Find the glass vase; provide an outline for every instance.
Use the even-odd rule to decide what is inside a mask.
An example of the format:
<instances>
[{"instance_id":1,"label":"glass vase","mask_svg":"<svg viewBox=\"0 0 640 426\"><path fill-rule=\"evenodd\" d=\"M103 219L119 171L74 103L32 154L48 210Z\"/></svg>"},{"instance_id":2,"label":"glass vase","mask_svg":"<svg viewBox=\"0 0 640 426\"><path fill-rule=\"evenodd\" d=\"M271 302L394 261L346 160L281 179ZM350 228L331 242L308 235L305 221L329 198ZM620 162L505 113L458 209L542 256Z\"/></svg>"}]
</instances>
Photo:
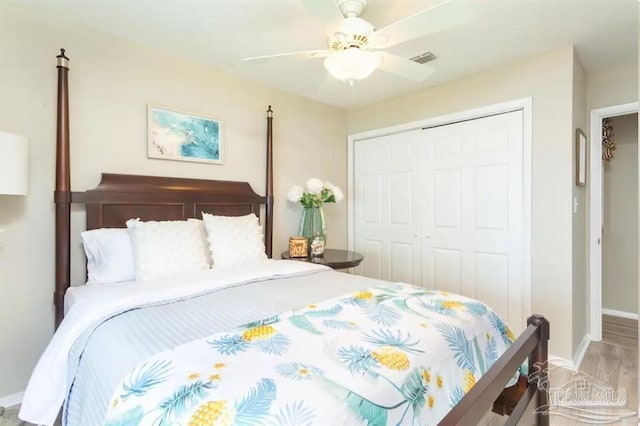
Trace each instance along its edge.
<instances>
[{"instance_id":1,"label":"glass vase","mask_svg":"<svg viewBox=\"0 0 640 426\"><path fill-rule=\"evenodd\" d=\"M307 208L303 208L300 224L299 235L306 237L308 241L308 246L310 249L314 237L319 236L323 238L326 244L327 233L324 213L321 207L309 207Z\"/></svg>"}]
</instances>

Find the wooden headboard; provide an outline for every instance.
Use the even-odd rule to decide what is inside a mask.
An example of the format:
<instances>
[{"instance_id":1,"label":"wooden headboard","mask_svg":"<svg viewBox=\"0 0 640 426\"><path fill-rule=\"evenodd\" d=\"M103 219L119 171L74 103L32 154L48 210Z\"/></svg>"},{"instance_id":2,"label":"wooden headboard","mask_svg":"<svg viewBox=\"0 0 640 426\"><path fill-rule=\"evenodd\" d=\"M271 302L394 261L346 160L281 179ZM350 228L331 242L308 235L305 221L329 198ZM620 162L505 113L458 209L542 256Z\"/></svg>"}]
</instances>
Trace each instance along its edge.
<instances>
[{"instance_id":1,"label":"wooden headboard","mask_svg":"<svg viewBox=\"0 0 640 426\"><path fill-rule=\"evenodd\" d=\"M266 198L255 193L247 182L239 182L178 178L103 173L101 182L96 188L83 192L72 192L72 202L82 202L86 205L87 229L93 229L105 227L124 227L127 220L131 218L139 218L143 220L184 220L188 218L201 218L201 212L230 216L237 216L253 213L259 216L261 204L266 204Z\"/></svg>"},{"instance_id":2,"label":"wooden headboard","mask_svg":"<svg viewBox=\"0 0 640 426\"><path fill-rule=\"evenodd\" d=\"M257 195L247 182L242 182L104 173L100 183L96 188L81 192L70 191L69 131L68 79L68 60L63 49L58 57L58 84L56 166L56 185L54 195L56 209L55 242L56 246L54 302L57 328L64 316L64 295L70 284L70 203L85 204L88 229L107 227L124 227L127 220L133 218L144 220L183 220L189 218L201 218L201 212L230 216L238 216L253 213L260 217L260 206L266 204L264 222L266 254L272 257L273 195L272 128L273 112L269 106L267 116L266 196Z\"/></svg>"}]
</instances>

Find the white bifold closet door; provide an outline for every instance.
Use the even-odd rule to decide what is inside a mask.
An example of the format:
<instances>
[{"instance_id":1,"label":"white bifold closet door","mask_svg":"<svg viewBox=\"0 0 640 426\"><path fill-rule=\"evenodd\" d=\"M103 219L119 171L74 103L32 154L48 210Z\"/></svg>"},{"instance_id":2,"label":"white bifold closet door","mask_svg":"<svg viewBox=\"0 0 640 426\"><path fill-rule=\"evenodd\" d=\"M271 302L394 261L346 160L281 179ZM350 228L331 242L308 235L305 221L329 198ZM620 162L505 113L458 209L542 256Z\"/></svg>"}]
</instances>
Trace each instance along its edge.
<instances>
[{"instance_id":1,"label":"white bifold closet door","mask_svg":"<svg viewBox=\"0 0 640 426\"><path fill-rule=\"evenodd\" d=\"M366 276L397 282L406 282L461 294L478 299L488 304L506 319L515 330L522 330L529 312L525 312L523 201L523 118L521 110L503 114L436 127L357 141L354 148L355 218L354 241L356 250L365 256L357 272Z\"/></svg>"}]
</instances>

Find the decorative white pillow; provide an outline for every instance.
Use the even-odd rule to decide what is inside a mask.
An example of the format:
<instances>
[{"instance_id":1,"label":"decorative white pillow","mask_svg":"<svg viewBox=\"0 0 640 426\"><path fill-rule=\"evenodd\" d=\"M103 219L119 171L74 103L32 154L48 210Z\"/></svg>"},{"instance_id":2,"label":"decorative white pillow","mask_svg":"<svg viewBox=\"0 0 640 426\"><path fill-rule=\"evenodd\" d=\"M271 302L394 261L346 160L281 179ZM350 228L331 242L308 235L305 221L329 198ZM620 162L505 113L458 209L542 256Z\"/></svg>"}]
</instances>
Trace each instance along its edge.
<instances>
[{"instance_id":1,"label":"decorative white pillow","mask_svg":"<svg viewBox=\"0 0 640 426\"><path fill-rule=\"evenodd\" d=\"M217 267L231 266L267 260L263 238L263 232L256 215L250 214L243 216L216 216L202 212L202 215L209 243L209 247L213 264Z\"/></svg>"},{"instance_id":2,"label":"decorative white pillow","mask_svg":"<svg viewBox=\"0 0 640 426\"><path fill-rule=\"evenodd\" d=\"M203 220L194 218L188 218L187 220L191 222L195 222L197 225L201 236L203 249L204 249L204 255L206 259L210 262L209 267L213 266L212 265L211 257L207 235Z\"/></svg>"},{"instance_id":3,"label":"decorative white pillow","mask_svg":"<svg viewBox=\"0 0 640 426\"><path fill-rule=\"evenodd\" d=\"M126 228L101 228L82 232L81 235L84 249L87 259L88 284L102 284L134 280L136 276L135 271L135 264L131 238Z\"/></svg>"},{"instance_id":4,"label":"decorative white pillow","mask_svg":"<svg viewBox=\"0 0 640 426\"><path fill-rule=\"evenodd\" d=\"M155 221L143 222L137 219L130 219L126 224L130 231L133 245L136 269L136 280L146 280L178 273L207 269L211 266L207 255L206 244L202 237L201 225L196 221Z\"/></svg>"}]
</instances>

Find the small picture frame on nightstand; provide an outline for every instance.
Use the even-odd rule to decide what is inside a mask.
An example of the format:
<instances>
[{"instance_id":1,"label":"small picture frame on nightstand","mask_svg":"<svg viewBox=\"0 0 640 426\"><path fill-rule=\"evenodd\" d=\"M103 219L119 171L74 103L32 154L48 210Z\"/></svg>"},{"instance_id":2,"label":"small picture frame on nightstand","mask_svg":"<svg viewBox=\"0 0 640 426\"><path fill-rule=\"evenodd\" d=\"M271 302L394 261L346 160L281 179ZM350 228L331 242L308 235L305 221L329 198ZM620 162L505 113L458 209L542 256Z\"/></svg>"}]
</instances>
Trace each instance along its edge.
<instances>
[{"instance_id":1,"label":"small picture frame on nightstand","mask_svg":"<svg viewBox=\"0 0 640 426\"><path fill-rule=\"evenodd\" d=\"M308 255L308 241L306 237L301 236L289 237L289 254L290 258L306 258Z\"/></svg>"}]
</instances>

